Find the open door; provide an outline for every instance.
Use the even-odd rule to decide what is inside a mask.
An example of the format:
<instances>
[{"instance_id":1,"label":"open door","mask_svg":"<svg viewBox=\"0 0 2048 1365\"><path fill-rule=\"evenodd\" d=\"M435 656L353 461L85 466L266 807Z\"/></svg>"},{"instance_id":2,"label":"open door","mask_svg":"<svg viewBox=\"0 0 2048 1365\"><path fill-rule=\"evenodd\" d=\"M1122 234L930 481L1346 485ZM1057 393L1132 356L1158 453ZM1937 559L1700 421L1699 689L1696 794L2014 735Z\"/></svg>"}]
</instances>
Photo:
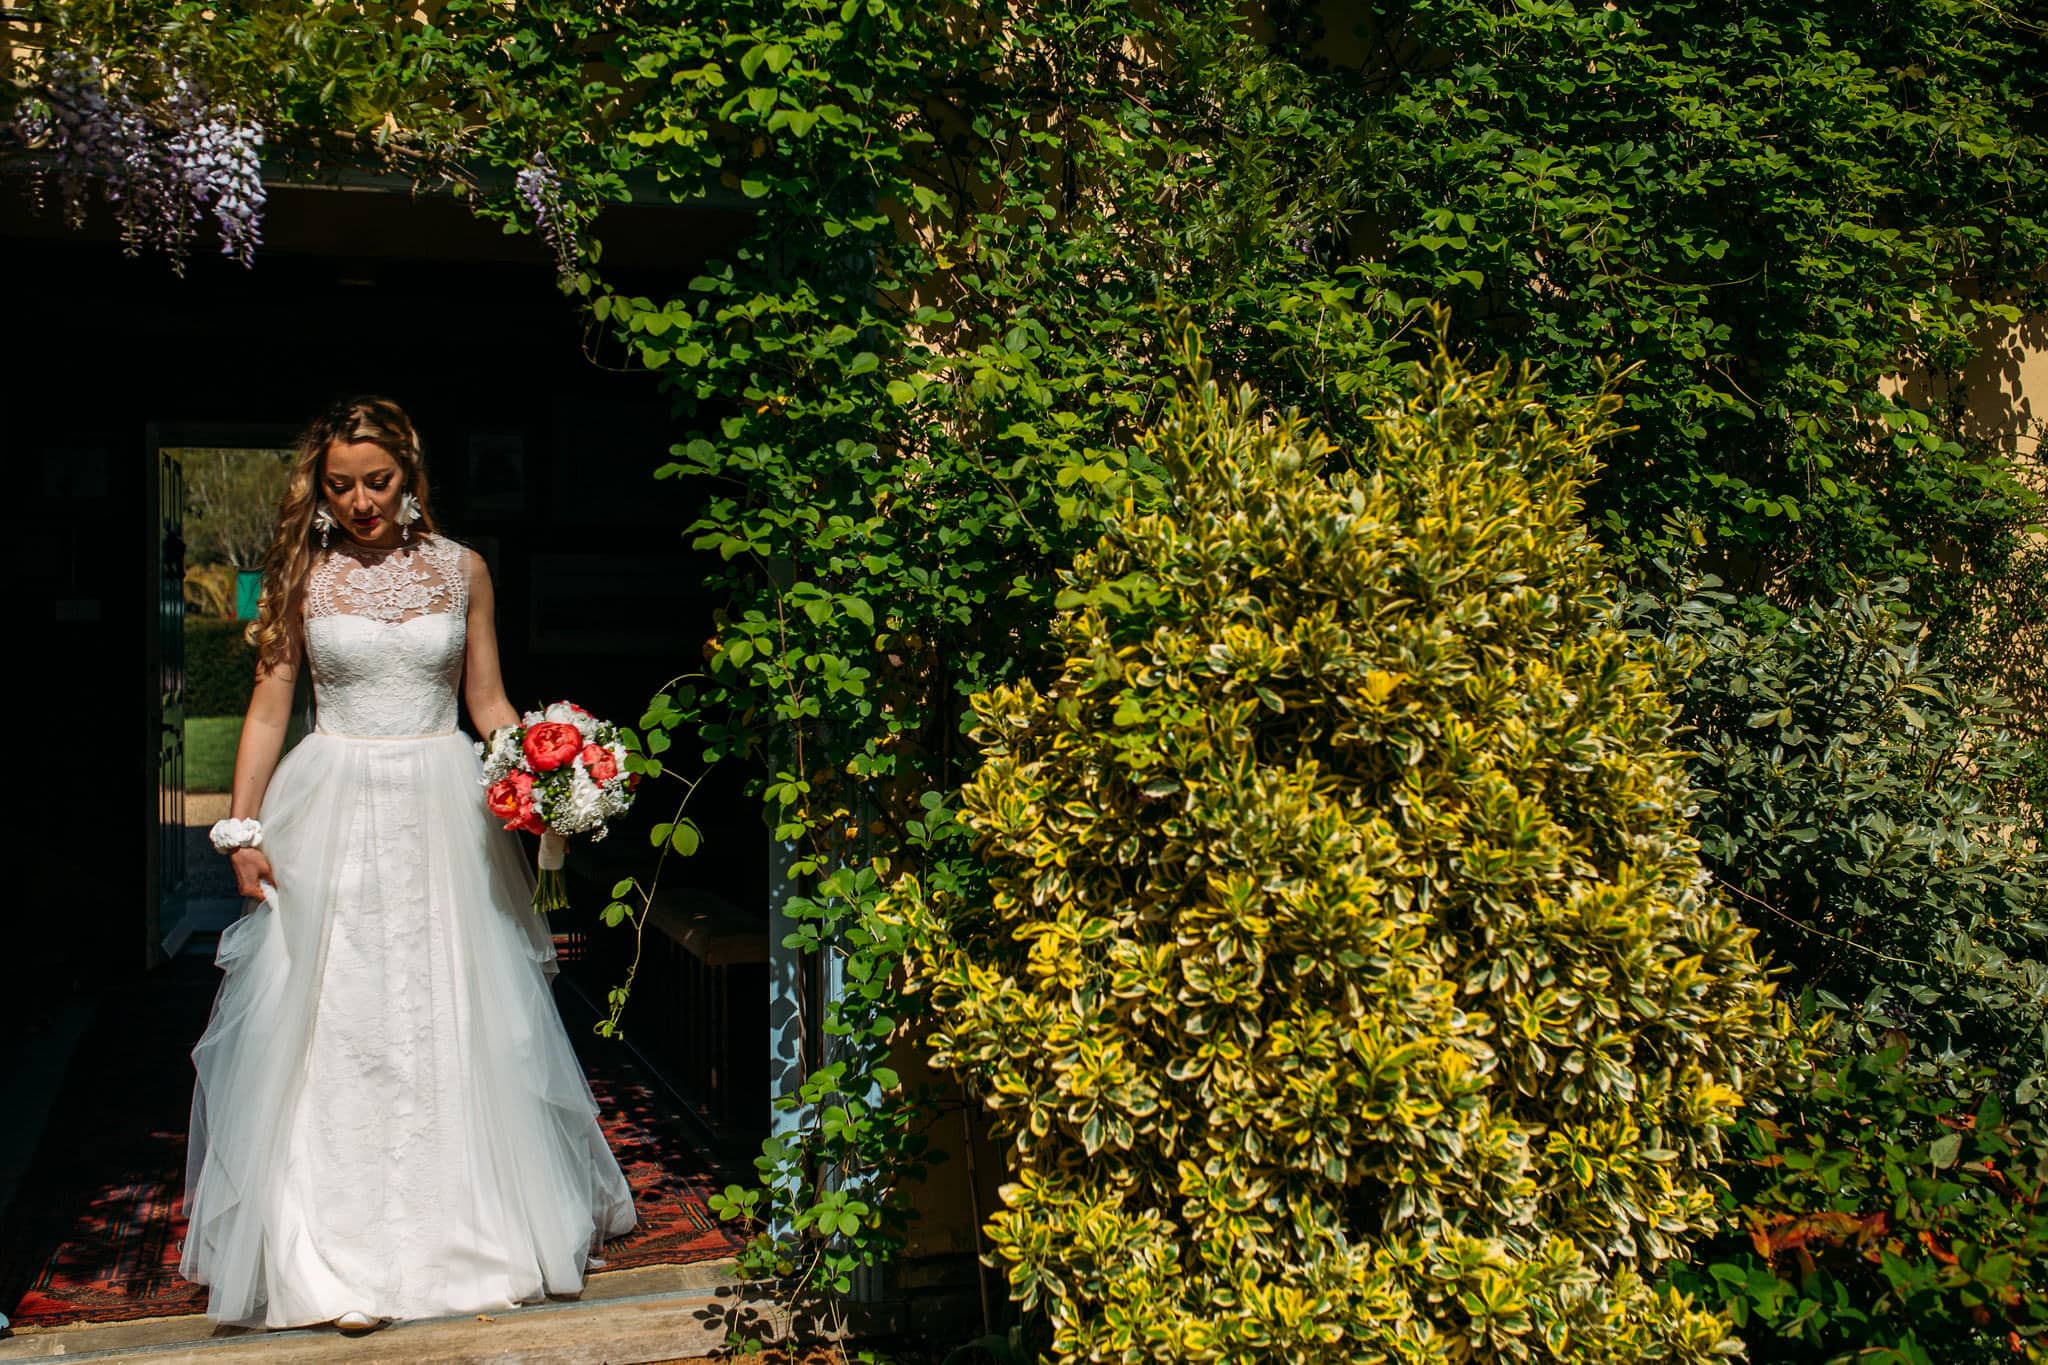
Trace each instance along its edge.
<instances>
[{"instance_id":1,"label":"open door","mask_svg":"<svg viewBox=\"0 0 2048 1365\"><path fill-rule=\"evenodd\" d=\"M151 458L156 462L155 497L151 513L154 535L154 581L155 609L149 670L155 761L155 846L150 864L153 883L146 901L144 959L146 967L164 961L164 903L181 893L187 875L185 827L185 702L184 615L185 542L183 532L184 487L182 466L175 453L151 442Z\"/></svg>"}]
</instances>

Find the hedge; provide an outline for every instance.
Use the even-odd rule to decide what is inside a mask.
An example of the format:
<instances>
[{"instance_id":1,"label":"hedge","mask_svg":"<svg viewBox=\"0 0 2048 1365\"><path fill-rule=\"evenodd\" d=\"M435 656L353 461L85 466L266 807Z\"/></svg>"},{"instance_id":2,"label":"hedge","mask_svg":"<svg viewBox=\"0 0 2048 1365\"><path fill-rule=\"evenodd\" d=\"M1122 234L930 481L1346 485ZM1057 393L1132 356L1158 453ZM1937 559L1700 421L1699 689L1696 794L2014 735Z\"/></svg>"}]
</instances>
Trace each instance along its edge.
<instances>
[{"instance_id":1,"label":"hedge","mask_svg":"<svg viewBox=\"0 0 2048 1365\"><path fill-rule=\"evenodd\" d=\"M246 710L253 685L256 665L255 650L243 641L246 623L227 619L187 617L184 630L186 686L185 714L189 717L242 715Z\"/></svg>"}]
</instances>

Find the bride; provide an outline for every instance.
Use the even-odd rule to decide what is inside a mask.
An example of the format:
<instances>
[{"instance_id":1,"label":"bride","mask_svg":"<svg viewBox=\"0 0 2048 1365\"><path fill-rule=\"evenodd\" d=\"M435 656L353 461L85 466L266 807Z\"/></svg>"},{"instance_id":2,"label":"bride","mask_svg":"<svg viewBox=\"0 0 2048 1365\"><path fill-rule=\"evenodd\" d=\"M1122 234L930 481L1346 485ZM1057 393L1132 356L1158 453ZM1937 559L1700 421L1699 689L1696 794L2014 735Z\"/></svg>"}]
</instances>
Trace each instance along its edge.
<instances>
[{"instance_id":1,"label":"bride","mask_svg":"<svg viewBox=\"0 0 2048 1365\"><path fill-rule=\"evenodd\" d=\"M230 857L246 913L220 937L217 962L226 971L195 1059L182 1274L211 1287L207 1312L216 1322L275 1327L327 1322L358 1330L385 1320L485 1311L579 1289L594 1250L635 1223L629 1188L600 1131L594 1103L551 999L552 940L531 905L532 875L515 839L486 816L472 742L457 728L457 686L480 734L518 721L501 683L489 577L478 555L435 531L417 440L408 417L388 399L360 398L337 405L301 435L252 633L261 661L235 761L231 817L214 827L213 844ZM317 728L279 762L298 671L311 669Z\"/></svg>"}]
</instances>

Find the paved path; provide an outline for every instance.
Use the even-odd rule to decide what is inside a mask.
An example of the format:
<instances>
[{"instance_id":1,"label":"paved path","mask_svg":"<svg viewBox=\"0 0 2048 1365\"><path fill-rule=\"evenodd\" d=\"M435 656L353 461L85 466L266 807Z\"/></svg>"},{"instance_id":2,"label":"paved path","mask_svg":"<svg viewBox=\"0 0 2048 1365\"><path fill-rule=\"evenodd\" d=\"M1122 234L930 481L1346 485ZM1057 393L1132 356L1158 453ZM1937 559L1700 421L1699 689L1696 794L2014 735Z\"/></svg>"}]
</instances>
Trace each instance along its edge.
<instances>
[{"instance_id":1,"label":"paved path","mask_svg":"<svg viewBox=\"0 0 2048 1365\"><path fill-rule=\"evenodd\" d=\"M331 1327L268 1332L212 1327L202 1315L56 1328L0 1340L0 1361L135 1361L155 1365L228 1365L245 1362L279 1365L350 1361L351 1365L452 1365L456 1362L530 1362L534 1365L632 1365L702 1359L725 1346L727 1323L738 1320L779 1324L776 1307L734 1279L729 1261L593 1273L579 1299L550 1301L501 1313L406 1322L361 1335L346 1335Z\"/></svg>"}]
</instances>

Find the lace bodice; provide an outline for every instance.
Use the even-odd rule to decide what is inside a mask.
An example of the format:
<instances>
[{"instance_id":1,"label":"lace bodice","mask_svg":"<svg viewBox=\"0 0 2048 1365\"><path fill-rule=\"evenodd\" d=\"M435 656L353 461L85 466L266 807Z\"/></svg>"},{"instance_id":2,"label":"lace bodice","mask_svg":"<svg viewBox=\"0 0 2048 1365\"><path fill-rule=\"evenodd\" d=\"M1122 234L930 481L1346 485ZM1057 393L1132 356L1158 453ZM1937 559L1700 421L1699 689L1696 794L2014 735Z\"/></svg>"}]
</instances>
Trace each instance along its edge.
<instances>
[{"instance_id":1,"label":"lace bodice","mask_svg":"<svg viewBox=\"0 0 2048 1365\"><path fill-rule=\"evenodd\" d=\"M430 535L379 556L345 548L328 552L308 575L304 608L306 651L314 688L318 729L327 733L380 737L426 735L454 730L457 718L456 696L462 672L468 596L464 547L444 537Z\"/></svg>"},{"instance_id":2,"label":"lace bodice","mask_svg":"<svg viewBox=\"0 0 2048 1365\"><path fill-rule=\"evenodd\" d=\"M383 553L365 553L351 548L329 551L308 575L304 612L309 621L331 615L356 615L387 623L398 623L417 616L443 612L461 615L466 604L466 581L462 570L463 548L455 542L439 536L424 536L416 546L405 546Z\"/></svg>"}]
</instances>

